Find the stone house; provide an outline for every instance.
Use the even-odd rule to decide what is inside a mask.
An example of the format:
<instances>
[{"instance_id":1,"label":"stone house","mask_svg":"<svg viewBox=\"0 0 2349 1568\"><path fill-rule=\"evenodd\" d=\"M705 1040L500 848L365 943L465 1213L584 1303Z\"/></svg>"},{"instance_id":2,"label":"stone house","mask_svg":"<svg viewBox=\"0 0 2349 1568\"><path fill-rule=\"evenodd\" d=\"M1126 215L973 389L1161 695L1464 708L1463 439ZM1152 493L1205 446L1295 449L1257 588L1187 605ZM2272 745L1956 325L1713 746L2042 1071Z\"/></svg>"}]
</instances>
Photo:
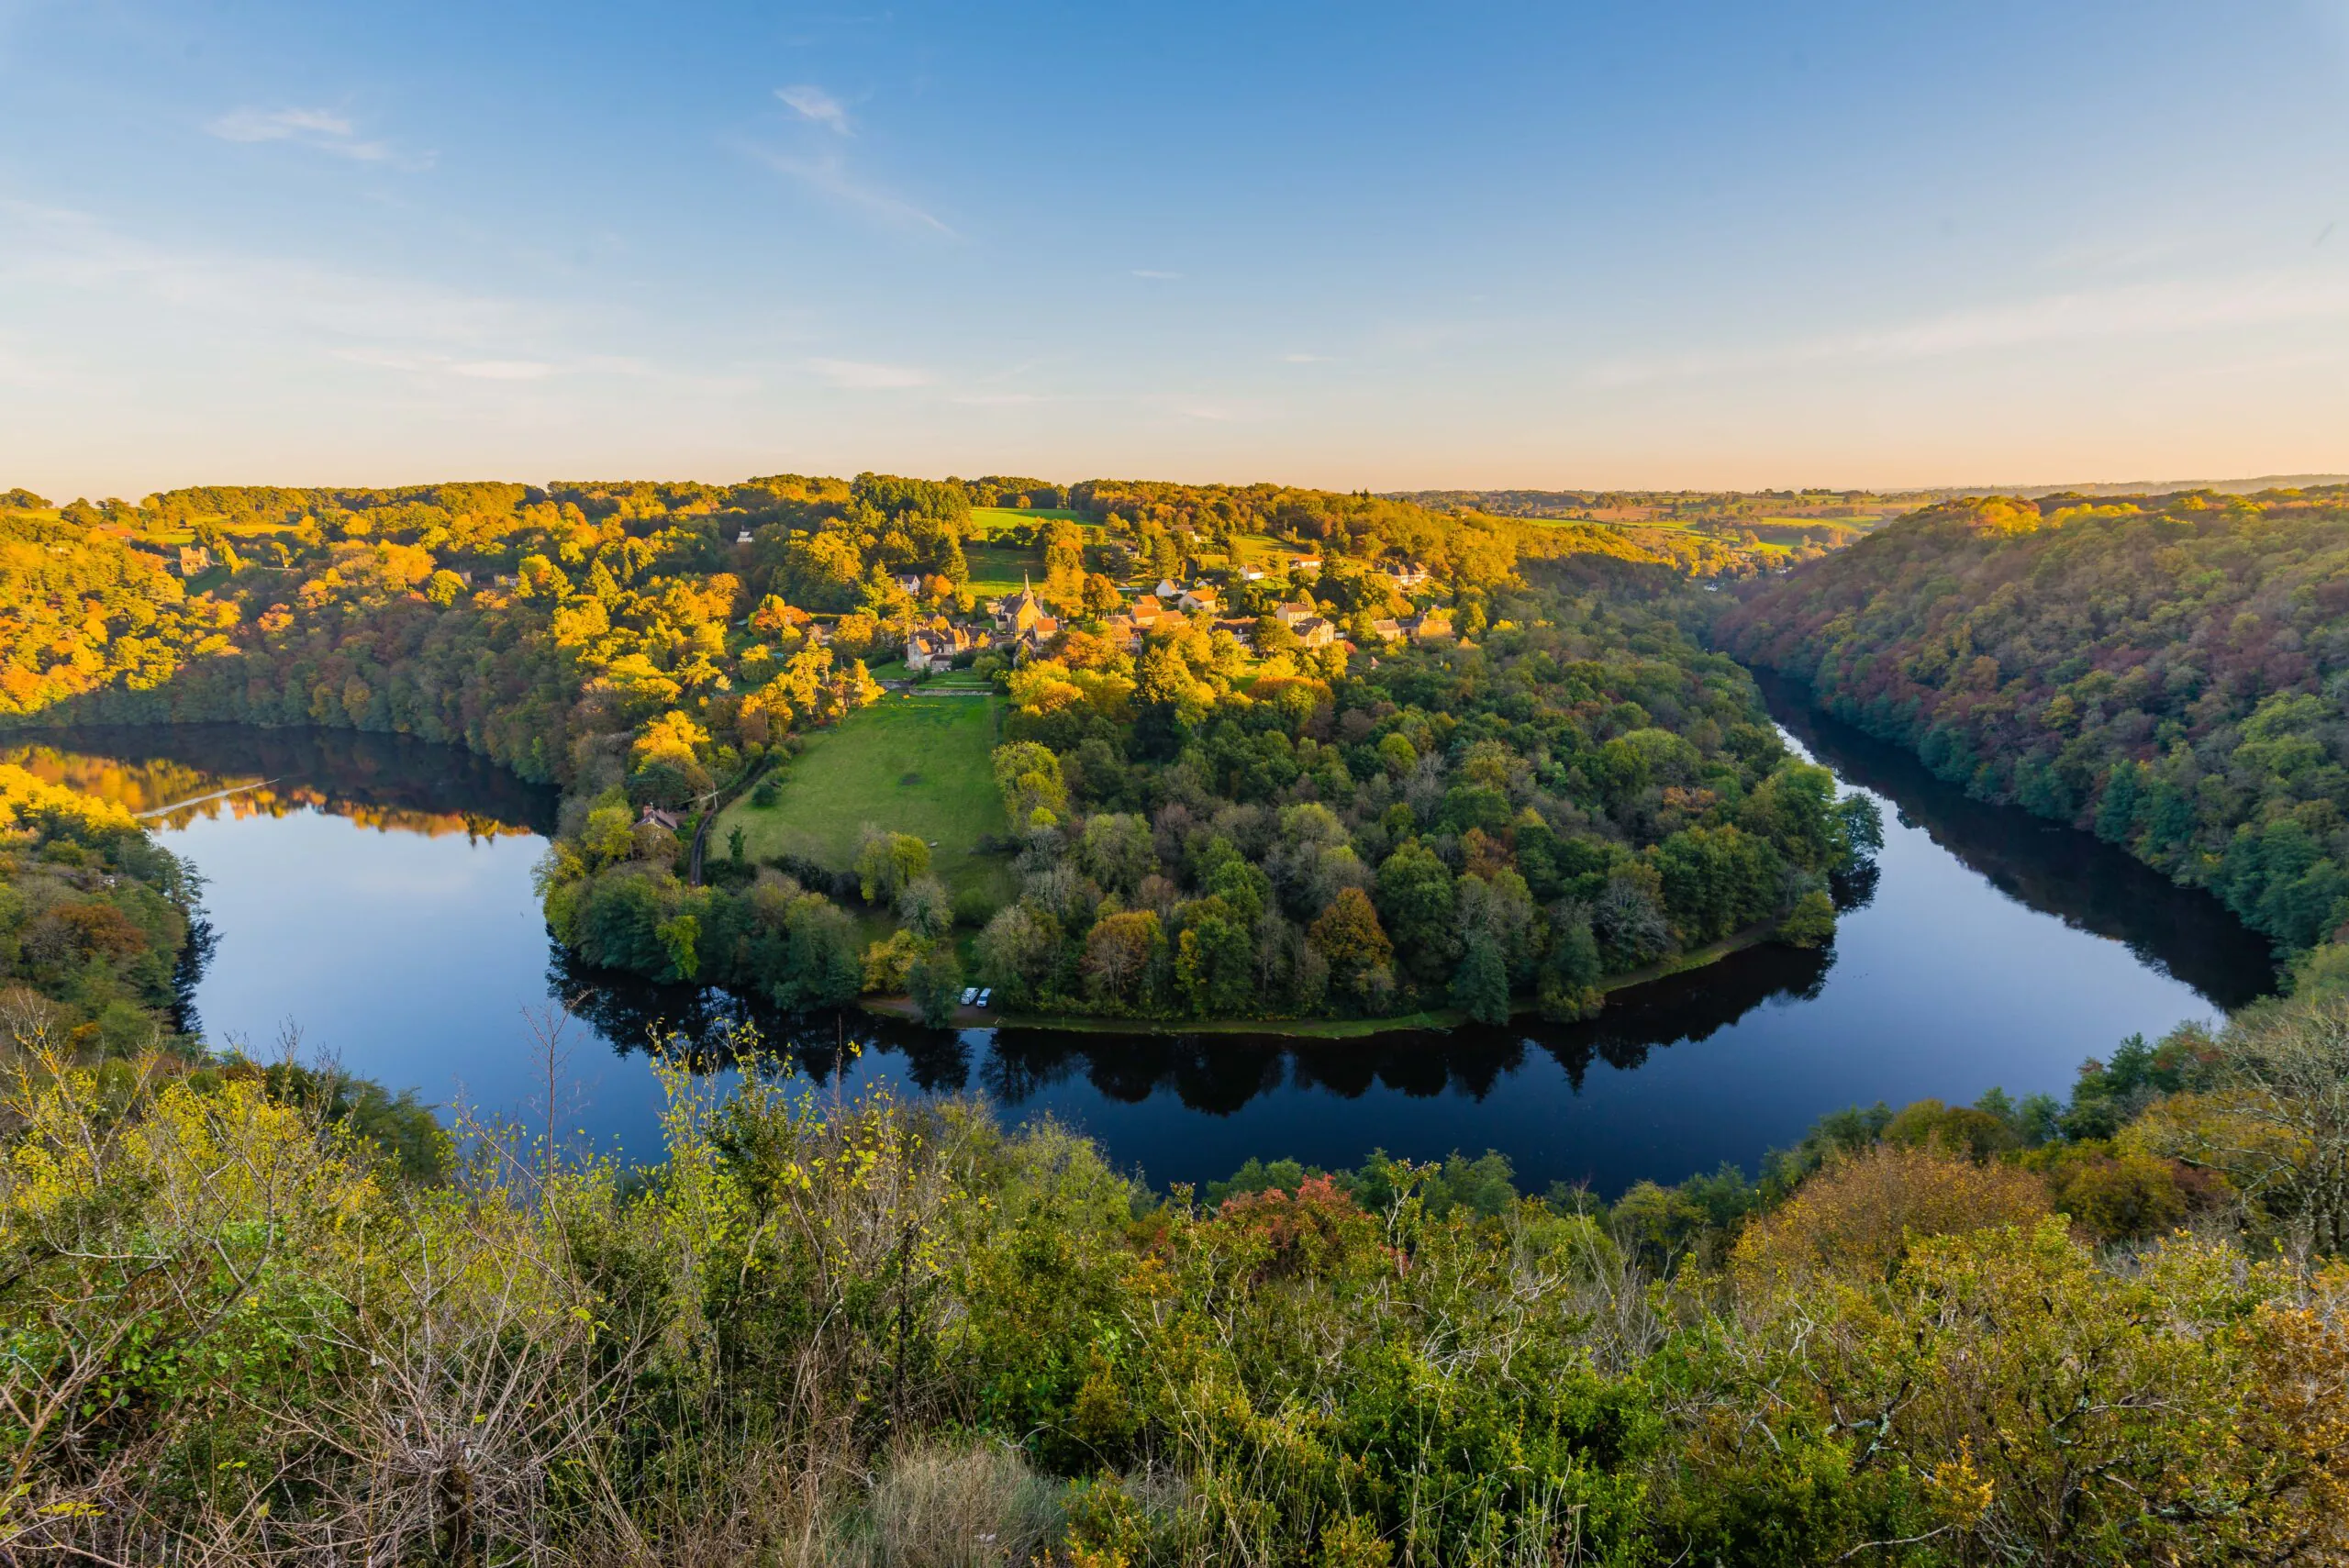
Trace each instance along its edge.
<instances>
[{"instance_id":1,"label":"stone house","mask_svg":"<svg viewBox=\"0 0 2349 1568\"><path fill-rule=\"evenodd\" d=\"M1439 606L1430 608L1418 615L1404 618L1400 624L1405 634L1417 640L1454 637L1452 610Z\"/></svg>"}]
</instances>

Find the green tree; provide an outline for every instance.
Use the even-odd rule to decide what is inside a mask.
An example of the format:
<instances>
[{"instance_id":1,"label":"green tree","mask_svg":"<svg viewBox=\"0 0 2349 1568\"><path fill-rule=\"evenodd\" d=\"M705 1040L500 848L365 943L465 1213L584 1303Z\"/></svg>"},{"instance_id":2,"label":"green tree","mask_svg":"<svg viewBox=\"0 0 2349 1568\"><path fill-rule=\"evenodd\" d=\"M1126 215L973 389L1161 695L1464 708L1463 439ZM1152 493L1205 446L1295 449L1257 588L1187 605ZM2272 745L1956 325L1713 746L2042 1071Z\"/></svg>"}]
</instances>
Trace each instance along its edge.
<instances>
[{"instance_id":1,"label":"green tree","mask_svg":"<svg viewBox=\"0 0 2349 1568\"><path fill-rule=\"evenodd\" d=\"M974 956L981 981L996 991L1008 1006L1027 1006L1041 998L1051 980L1059 954L1061 933L1053 916L1023 901L998 911L989 921L975 943Z\"/></svg>"},{"instance_id":2,"label":"green tree","mask_svg":"<svg viewBox=\"0 0 2349 1568\"><path fill-rule=\"evenodd\" d=\"M1801 895L1780 922L1776 931L1779 939L1796 947L1807 949L1817 948L1832 939L1836 924L1835 910L1829 895L1823 889L1812 889Z\"/></svg>"},{"instance_id":3,"label":"green tree","mask_svg":"<svg viewBox=\"0 0 2349 1568\"><path fill-rule=\"evenodd\" d=\"M1602 974L1601 958L1586 909L1568 906L1553 917L1549 945L1543 955L1537 981L1542 1016L1561 1022L1595 1016L1603 1001L1597 985Z\"/></svg>"},{"instance_id":4,"label":"green tree","mask_svg":"<svg viewBox=\"0 0 2349 1568\"><path fill-rule=\"evenodd\" d=\"M918 1009L923 1021L933 1028L943 1027L951 1020L964 985L962 971L951 942L940 941L928 945L911 964L907 980L908 993Z\"/></svg>"},{"instance_id":5,"label":"green tree","mask_svg":"<svg viewBox=\"0 0 2349 1568\"><path fill-rule=\"evenodd\" d=\"M1654 862L1662 881L1664 910L1685 942L1694 946L1715 941L1769 915L1776 905L1783 862L1769 843L1734 827L1711 828L1687 828L1668 837L1654 850Z\"/></svg>"},{"instance_id":6,"label":"green tree","mask_svg":"<svg viewBox=\"0 0 2349 1568\"><path fill-rule=\"evenodd\" d=\"M866 828L854 866L862 895L868 904L892 905L910 884L927 873L930 862L927 842L911 835Z\"/></svg>"},{"instance_id":7,"label":"green tree","mask_svg":"<svg viewBox=\"0 0 2349 1568\"><path fill-rule=\"evenodd\" d=\"M1104 889L1130 896L1142 879L1157 868L1157 857L1148 823L1139 815L1097 814L1087 817L1077 849L1079 863Z\"/></svg>"},{"instance_id":8,"label":"green tree","mask_svg":"<svg viewBox=\"0 0 2349 1568\"><path fill-rule=\"evenodd\" d=\"M1385 928L1399 952L1404 969L1422 984L1440 984L1449 972L1460 947L1454 930L1454 895L1452 874L1439 856L1415 839L1395 851L1380 866L1376 883L1376 905Z\"/></svg>"},{"instance_id":9,"label":"green tree","mask_svg":"<svg viewBox=\"0 0 2349 1568\"><path fill-rule=\"evenodd\" d=\"M863 976L855 925L845 911L820 896L805 894L791 903L787 913L785 962L769 982L770 998L778 1006L792 1010L843 1005L860 993Z\"/></svg>"},{"instance_id":10,"label":"green tree","mask_svg":"<svg viewBox=\"0 0 2349 1568\"><path fill-rule=\"evenodd\" d=\"M1068 810L1067 794L1058 757L1047 748L1033 741L1015 741L997 748L993 754L993 774L1014 828L1055 826Z\"/></svg>"},{"instance_id":11,"label":"green tree","mask_svg":"<svg viewBox=\"0 0 2349 1568\"><path fill-rule=\"evenodd\" d=\"M1476 1022L1497 1025L1507 1023L1511 1010L1507 969L1497 943L1481 930L1466 939L1464 955L1452 982L1450 995L1451 1003Z\"/></svg>"},{"instance_id":12,"label":"green tree","mask_svg":"<svg viewBox=\"0 0 2349 1568\"><path fill-rule=\"evenodd\" d=\"M954 924L953 900L943 884L934 877L923 874L907 882L897 895L896 906L897 917L904 929L923 940L935 940L945 936Z\"/></svg>"}]
</instances>

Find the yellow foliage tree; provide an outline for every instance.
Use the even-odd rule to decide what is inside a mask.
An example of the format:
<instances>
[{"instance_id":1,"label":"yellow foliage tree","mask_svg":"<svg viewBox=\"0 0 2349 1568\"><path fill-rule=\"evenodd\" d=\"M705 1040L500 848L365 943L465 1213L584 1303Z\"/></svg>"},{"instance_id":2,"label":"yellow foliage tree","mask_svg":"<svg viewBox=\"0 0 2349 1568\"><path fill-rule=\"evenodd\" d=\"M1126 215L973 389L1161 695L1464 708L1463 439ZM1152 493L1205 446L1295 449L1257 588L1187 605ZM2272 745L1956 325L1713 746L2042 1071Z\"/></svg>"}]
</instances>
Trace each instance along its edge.
<instances>
[{"instance_id":1,"label":"yellow foliage tree","mask_svg":"<svg viewBox=\"0 0 2349 1568\"><path fill-rule=\"evenodd\" d=\"M2032 1173L2005 1164L1977 1164L1933 1148L1878 1144L1831 1165L1807 1181L1788 1202L1748 1229L1732 1252L1731 1270L1742 1284L1755 1291L1800 1283L1819 1274L1885 1278L1920 1238L1962 1233L1999 1225L2029 1225L2049 1215L2045 1185Z\"/></svg>"}]
</instances>

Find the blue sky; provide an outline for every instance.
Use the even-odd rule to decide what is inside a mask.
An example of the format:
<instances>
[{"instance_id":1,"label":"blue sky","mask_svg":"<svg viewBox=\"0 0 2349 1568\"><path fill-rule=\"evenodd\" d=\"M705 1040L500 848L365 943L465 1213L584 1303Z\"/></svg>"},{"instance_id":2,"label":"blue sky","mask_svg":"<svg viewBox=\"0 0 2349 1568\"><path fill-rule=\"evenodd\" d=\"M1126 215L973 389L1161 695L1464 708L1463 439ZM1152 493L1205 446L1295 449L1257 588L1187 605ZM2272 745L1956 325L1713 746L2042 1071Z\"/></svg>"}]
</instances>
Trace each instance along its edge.
<instances>
[{"instance_id":1,"label":"blue sky","mask_svg":"<svg viewBox=\"0 0 2349 1568\"><path fill-rule=\"evenodd\" d=\"M1989 484L2349 469L2349 0L2099 4L887 6L0 3L0 486L126 496L190 483L400 483L448 477L733 476L794 470L1265 479L1341 487Z\"/></svg>"}]
</instances>

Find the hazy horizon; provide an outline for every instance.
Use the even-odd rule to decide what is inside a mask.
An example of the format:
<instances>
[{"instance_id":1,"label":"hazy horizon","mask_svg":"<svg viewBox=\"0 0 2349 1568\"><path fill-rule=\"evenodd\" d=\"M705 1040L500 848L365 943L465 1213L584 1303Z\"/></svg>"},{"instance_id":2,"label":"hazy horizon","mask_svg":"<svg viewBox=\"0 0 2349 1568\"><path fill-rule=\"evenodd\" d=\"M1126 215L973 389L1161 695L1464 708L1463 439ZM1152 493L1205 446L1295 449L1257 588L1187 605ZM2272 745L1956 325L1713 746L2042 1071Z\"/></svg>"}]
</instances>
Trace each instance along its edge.
<instances>
[{"instance_id":1,"label":"hazy horizon","mask_svg":"<svg viewBox=\"0 0 2349 1568\"><path fill-rule=\"evenodd\" d=\"M1479 493L1704 495L1857 491L1891 497L1949 493L2016 495L2096 491L2115 494L2164 495L2196 489L2239 492L2349 483L2349 473L2313 473L2159 481L2077 480L2054 483L1963 484L1865 486L1818 483L1776 486L1704 488L1682 485L1497 484L1402 485L1373 490L1373 495L1405 495L1446 492ZM42 495L58 506L75 499L142 501L164 491L201 487L276 486L308 489L389 490L471 483L507 483L544 488L558 484L602 483L699 484L722 486L784 473L841 478L853 477L852 472L817 469L773 470L722 474L588 473L532 476L495 473L473 473L376 480L337 478L298 481L281 478L203 479L133 491L117 487ZM1065 487L1087 481L1113 479L1242 487L1261 484L1351 493L1369 488L1362 485L1316 485L1269 478L1203 478L1171 474L1088 473L1073 476L998 470L953 474L856 470L903 473L909 478L976 480L989 473L1036 479Z\"/></svg>"},{"instance_id":2,"label":"hazy horizon","mask_svg":"<svg viewBox=\"0 0 2349 1568\"><path fill-rule=\"evenodd\" d=\"M908 6L873 15L753 6L0 6L0 483L70 498L206 483L382 484L462 473L729 476L774 472L1111 474L1353 488L2008 488L2349 469L2349 4L2335 0L1885 8L1857 6L1186 7L1174 13Z\"/></svg>"}]
</instances>

